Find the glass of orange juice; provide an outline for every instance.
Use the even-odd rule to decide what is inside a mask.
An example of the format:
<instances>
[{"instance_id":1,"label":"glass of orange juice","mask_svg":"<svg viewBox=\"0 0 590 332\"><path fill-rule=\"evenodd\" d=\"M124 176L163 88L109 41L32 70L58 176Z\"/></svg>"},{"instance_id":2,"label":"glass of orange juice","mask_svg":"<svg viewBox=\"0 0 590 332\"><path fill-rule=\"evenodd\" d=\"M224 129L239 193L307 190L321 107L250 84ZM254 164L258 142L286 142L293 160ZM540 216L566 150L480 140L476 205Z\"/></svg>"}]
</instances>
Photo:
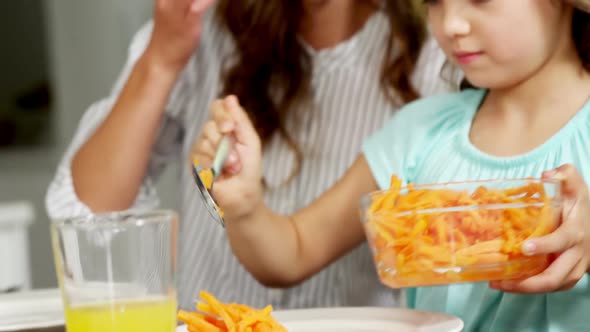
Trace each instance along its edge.
<instances>
[{"instance_id":1,"label":"glass of orange juice","mask_svg":"<svg viewBox=\"0 0 590 332\"><path fill-rule=\"evenodd\" d=\"M171 211L132 212L132 211L93 215L56 221L52 222L51 231L56 270L64 304L66 327L67 332L128 332L137 331L174 332L176 327L176 302L175 279L177 215Z\"/></svg>"}]
</instances>

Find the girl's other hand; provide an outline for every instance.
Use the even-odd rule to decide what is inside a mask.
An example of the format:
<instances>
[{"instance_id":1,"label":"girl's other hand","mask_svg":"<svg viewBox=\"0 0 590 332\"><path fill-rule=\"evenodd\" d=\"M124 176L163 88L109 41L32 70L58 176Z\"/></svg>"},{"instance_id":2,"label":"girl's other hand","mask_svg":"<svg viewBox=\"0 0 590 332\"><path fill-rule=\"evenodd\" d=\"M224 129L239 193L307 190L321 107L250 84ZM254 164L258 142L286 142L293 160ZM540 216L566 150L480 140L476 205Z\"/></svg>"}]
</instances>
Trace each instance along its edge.
<instances>
[{"instance_id":1,"label":"girl's other hand","mask_svg":"<svg viewBox=\"0 0 590 332\"><path fill-rule=\"evenodd\" d=\"M224 219L229 220L248 217L262 201L262 177L261 144L260 139L247 114L240 105L235 95L214 101L211 105L211 111L212 119L206 123L200 136L193 145L192 154L204 167L210 167L219 143L224 135L228 135L232 142L232 148L225 163L222 174L215 181L213 187L213 194L220 207L224 212Z\"/></svg>"},{"instance_id":2,"label":"girl's other hand","mask_svg":"<svg viewBox=\"0 0 590 332\"><path fill-rule=\"evenodd\" d=\"M154 26L151 39L144 55L157 67L169 71L178 72L183 69L186 64L198 45L202 29L202 23L205 12L216 0L155 0L154 13Z\"/></svg>"},{"instance_id":3,"label":"girl's other hand","mask_svg":"<svg viewBox=\"0 0 590 332\"><path fill-rule=\"evenodd\" d=\"M522 280L508 280L491 282L490 287L504 291L518 293L542 293L566 290L573 288L577 283L589 271L590 251L590 202L587 184L574 166L570 165L565 165L543 174L544 178L553 178L562 180L563 206L560 225L553 233L527 241L523 244L523 252L528 255L548 254L555 258L546 270L535 276Z\"/></svg>"}]
</instances>

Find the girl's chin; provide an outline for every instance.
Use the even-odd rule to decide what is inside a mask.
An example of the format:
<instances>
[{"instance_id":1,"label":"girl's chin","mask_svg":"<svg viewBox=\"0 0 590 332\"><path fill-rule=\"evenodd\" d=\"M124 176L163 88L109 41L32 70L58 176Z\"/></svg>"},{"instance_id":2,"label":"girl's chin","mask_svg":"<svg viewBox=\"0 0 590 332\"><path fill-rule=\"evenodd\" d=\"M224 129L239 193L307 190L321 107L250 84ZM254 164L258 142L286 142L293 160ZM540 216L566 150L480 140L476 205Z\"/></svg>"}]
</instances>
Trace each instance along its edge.
<instances>
[{"instance_id":1,"label":"girl's chin","mask_svg":"<svg viewBox=\"0 0 590 332\"><path fill-rule=\"evenodd\" d=\"M481 72L475 73L477 74L466 72L464 71L466 79L470 86L477 88L484 89L504 89L514 85L515 80L508 80L505 76L487 72L488 73Z\"/></svg>"}]
</instances>

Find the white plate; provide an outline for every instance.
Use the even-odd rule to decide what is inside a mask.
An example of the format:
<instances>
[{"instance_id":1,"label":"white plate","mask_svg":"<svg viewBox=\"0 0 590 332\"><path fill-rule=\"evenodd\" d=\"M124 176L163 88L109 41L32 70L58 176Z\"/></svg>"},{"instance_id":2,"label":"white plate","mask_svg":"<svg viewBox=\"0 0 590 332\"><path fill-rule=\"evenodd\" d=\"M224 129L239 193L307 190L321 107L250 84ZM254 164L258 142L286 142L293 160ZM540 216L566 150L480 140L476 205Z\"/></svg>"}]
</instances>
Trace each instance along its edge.
<instances>
[{"instance_id":1,"label":"white plate","mask_svg":"<svg viewBox=\"0 0 590 332\"><path fill-rule=\"evenodd\" d=\"M60 294L57 289L50 289L48 290L38 290L19 293L4 294L0 296L0 332L9 331L16 331L61 326L64 324L64 316Z\"/></svg>"},{"instance_id":2,"label":"white plate","mask_svg":"<svg viewBox=\"0 0 590 332\"><path fill-rule=\"evenodd\" d=\"M393 331L400 332L460 332L463 328L463 321L456 317L445 314L428 312L397 308L374 308L364 307L362 308L338 308L310 309L279 311L274 312L273 316L287 328L289 332L389 332ZM177 332L187 332L186 326L177 327Z\"/></svg>"}]
</instances>

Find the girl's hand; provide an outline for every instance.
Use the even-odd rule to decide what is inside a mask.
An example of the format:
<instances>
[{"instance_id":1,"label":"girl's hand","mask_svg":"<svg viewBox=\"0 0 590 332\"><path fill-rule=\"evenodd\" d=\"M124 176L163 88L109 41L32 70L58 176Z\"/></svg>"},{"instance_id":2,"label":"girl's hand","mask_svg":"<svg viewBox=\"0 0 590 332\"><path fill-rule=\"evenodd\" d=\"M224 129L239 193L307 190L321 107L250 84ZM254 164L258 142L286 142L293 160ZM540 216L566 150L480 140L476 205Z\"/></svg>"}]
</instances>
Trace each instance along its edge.
<instances>
[{"instance_id":1,"label":"girl's hand","mask_svg":"<svg viewBox=\"0 0 590 332\"><path fill-rule=\"evenodd\" d=\"M249 216L262 201L262 178L261 143L259 137L248 116L239 104L236 96L231 96L214 101L211 106L212 119L205 124L203 131L193 146L192 155L205 167L210 167L219 143L223 135L228 135L232 141L232 149L225 163L222 174L215 181L212 189L214 197L220 207L224 212L224 218L229 221Z\"/></svg>"},{"instance_id":2,"label":"girl's hand","mask_svg":"<svg viewBox=\"0 0 590 332\"><path fill-rule=\"evenodd\" d=\"M522 280L510 280L490 282L491 287L503 291L519 293L542 293L572 289L577 283L589 270L590 252L590 202L587 184L577 170L572 165L564 165L555 170L545 172L543 176L547 178L554 178L562 180L563 207L560 226L551 234L527 241L523 245L523 252L528 255L549 254L553 256L554 260L546 270L535 276Z\"/></svg>"},{"instance_id":3,"label":"girl's hand","mask_svg":"<svg viewBox=\"0 0 590 332\"><path fill-rule=\"evenodd\" d=\"M216 1L214 0L155 0L154 19L154 26L151 39L144 55L158 67L175 72L182 70L195 50L198 44L202 28L202 23L204 14L209 7Z\"/></svg>"}]
</instances>

